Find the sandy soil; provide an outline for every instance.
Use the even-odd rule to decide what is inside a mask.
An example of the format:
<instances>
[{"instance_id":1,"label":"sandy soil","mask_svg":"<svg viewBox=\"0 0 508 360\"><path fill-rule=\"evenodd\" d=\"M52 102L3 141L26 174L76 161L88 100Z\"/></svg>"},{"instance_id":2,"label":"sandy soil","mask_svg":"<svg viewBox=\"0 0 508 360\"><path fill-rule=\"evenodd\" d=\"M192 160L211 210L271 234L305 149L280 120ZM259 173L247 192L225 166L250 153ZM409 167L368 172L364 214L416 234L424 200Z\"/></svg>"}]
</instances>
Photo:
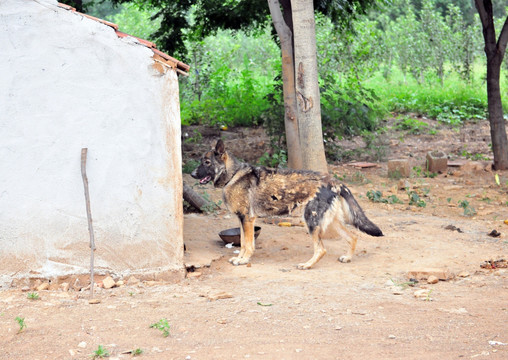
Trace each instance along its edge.
<instances>
[{"instance_id":1,"label":"sandy soil","mask_svg":"<svg viewBox=\"0 0 508 360\"><path fill-rule=\"evenodd\" d=\"M312 256L312 241L297 219L291 219L295 226L283 227L259 221L262 228L250 266L235 267L226 262L238 248L227 248L217 235L220 230L237 226L237 220L222 209L213 214L186 214L185 221L186 264L190 271L187 278L179 283L142 282L106 290L97 289L98 304L89 304L88 292L39 291L40 300L29 300L26 292L16 289L0 292L0 359L89 359L100 344L110 351L110 358L126 359L132 356L128 350L143 349L140 358L157 359L452 359L458 358L508 359L508 268L487 269L480 266L487 260L508 259L508 226L502 222L508 218L508 172L498 172L501 186L496 185L494 173L481 164L469 163L434 178L414 177L408 179L409 185L427 205L423 208L408 204L407 191L398 189L398 180L386 177L386 163L379 163L377 168L358 169L349 165L334 165L329 169L345 180L370 218L382 228L385 237L375 238L357 232L359 239L356 256L346 265L336 260L347 250L347 244L339 240L325 240L327 254L312 270L299 271L294 266ZM418 143L418 137L394 135L387 139L390 157L410 156L414 166L422 166L425 149L442 149L459 156L449 149L454 146L461 152L466 147L487 153L488 144L481 140L487 126L475 125L475 129L444 129L428 140ZM409 283L411 271L429 267L444 269L455 275L432 285L421 279L417 284ZM373 203L365 197L368 190L381 190L384 198L395 194L404 204ZM149 326L164 318L170 326L169 337ZM466 216L457 202L467 200L477 214ZM217 202L221 193L208 186L198 191L206 192ZM26 328L20 333L16 317L24 318ZM254 144L267 144L261 133ZM487 236L493 230L500 232L500 237ZM418 290L428 291L421 297L414 297ZM463 143L452 140L465 134Z\"/></svg>"}]
</instances>

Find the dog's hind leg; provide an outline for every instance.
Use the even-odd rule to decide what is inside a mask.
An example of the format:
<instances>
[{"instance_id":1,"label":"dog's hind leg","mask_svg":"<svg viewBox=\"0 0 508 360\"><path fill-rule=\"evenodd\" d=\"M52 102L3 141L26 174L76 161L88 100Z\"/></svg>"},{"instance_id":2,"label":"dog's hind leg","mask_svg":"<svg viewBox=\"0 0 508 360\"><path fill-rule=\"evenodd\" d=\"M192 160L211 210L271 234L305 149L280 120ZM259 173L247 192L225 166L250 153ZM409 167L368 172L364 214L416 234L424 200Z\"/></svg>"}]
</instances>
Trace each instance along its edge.
<instances>
[{"instance_id":1,"label":"dog's hind leg","mask_svg":"<svg viewBox=\"0 0 508 360\"><path fill-rule=\"evenodd\" d=\"M357 241L357 237L350 233L341 222L337 221L336 220L333 225L339 235L347 241L349 245L348 253L345 255L340 256L338 260L343 263L347 263L351 262L354 253L356 248Z\"/></svg>"},{"instance_id":2,"label":"dog's hind leg","mask_svg":"<svg viewBox=\"0 0 508 360\"><path fill-rule=\"evenodd\" d=\"M240 217L241 227L241 248L239 256L230 258L228 261L234 265L244 265L249 263L250 259L254 252L255 247L254 236L254 225L256 218L254 217Z\"/></svg>"},{"instance_id":3,"label":"dog's hind leg","mask_svg":"<svg viewBox=\"0 0 508 360\"><path fill-rule=\"evenodd\" d=\"M297 268L303 270L309 269L314 265L326 254L326 250L323 245L321 237L321 229L318 227L313 230L312 235L314 247L314 253L311 259L304 263L298 264Z\"/></svg>"},{"instance_id":4,"label":"dog's hind leg","mask_svg":"<svg viewBox=\"0 0 508 360\"><path fill-rule=\"evenodd\" d=\"M327 228L333 221L336 215L337 197L337 193L333 191L330 186L321 186L313 199L307 203L304 212L304 217L309 233L313 237L314 251L313 257L309 261L297 265L298 269L309 269L319 261L326 253L326 251L323 245L322 238Z\"/></svg>"}]
</instances>

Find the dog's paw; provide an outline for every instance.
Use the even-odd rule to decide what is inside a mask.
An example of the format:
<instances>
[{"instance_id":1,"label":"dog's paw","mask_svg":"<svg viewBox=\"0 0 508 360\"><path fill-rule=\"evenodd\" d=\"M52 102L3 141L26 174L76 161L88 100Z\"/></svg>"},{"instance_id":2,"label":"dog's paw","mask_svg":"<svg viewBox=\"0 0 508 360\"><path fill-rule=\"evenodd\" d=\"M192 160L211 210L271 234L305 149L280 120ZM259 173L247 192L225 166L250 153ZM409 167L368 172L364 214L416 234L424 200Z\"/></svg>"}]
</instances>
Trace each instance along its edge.
<instances>
[{"instance_id":1,"label":"dog's paw","mask_svg":"<svg viewBox=\"0 0 508 360\"><path fill-rule=\"evenodd\" d=\"M311 268L312 266L311 264L307 263L301 263L297 265L297 269L302 270L307 270Z\"/></svg>"},{"instance_id":2,"label":"dog's paw","mask_svg":"<svg viewBox=\"0 0 508 360\"><path fill-rule=\"evenodd\" d=\"M250 261L250 259L249 258L241 257L233 257L229 259L229 261L230 263L236 266L241 265L245 265L249 263Z\"/></svg>"},{"instance_id":3,"label":"dog's paw","mask_svg":"<svg viewBox=\"0 0 508 360\"><path fill-rule=\"evenodd\" d=\"M342 255L344 256L341 256L338 260L343 263L350 263L352 259L351 256L347 255Z\"/></svg>"}]
</instances>

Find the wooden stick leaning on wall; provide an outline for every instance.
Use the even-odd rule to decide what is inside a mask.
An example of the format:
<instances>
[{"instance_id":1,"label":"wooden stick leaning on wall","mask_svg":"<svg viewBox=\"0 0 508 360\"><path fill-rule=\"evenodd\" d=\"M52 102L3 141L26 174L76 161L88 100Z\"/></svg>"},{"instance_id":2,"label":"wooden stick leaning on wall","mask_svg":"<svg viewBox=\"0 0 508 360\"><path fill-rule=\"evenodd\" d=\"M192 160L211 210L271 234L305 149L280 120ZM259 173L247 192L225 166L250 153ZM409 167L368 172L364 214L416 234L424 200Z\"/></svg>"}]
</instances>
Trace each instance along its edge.
<instances>
[{"instance_id":1,"label":"wooden stick leaning on wall","mask_svg":"<svg viewBox=\"0 0 508 360\"><path fill-rule=\"evenodd\" d=\"M83 181L86 205L87 216L88 222L88 226L90 237L91 258L90 259L90 282L91 298L94 294L94 252L96 248L95 246L92 219L91 213L89 192L88 185L88 181L86 173L87 148L82 148L81 153L81 173Z\"/></svg>"}]
</instances>

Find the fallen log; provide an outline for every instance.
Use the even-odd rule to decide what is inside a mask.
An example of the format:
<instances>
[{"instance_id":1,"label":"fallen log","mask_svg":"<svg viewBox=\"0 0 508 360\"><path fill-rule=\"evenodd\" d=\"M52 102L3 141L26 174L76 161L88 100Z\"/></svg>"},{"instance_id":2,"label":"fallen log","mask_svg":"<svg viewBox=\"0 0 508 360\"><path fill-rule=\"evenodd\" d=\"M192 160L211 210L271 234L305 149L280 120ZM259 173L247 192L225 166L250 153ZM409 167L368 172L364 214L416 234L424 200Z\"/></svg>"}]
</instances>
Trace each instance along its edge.
<instances>
[{"instance_id":1,"label":"fallen log","mask_svg":"<svg viewBox=\"0 0 508 360\"><path fill-rule=\"evenodd\" d=\"M184 182L183 185L183 196L184 200L191 204L192 206L201 212L203 212L203 209L208 206L209 207L212 203L208 201L196 192L189 186Z\"/></svg>"}]
</instances>

